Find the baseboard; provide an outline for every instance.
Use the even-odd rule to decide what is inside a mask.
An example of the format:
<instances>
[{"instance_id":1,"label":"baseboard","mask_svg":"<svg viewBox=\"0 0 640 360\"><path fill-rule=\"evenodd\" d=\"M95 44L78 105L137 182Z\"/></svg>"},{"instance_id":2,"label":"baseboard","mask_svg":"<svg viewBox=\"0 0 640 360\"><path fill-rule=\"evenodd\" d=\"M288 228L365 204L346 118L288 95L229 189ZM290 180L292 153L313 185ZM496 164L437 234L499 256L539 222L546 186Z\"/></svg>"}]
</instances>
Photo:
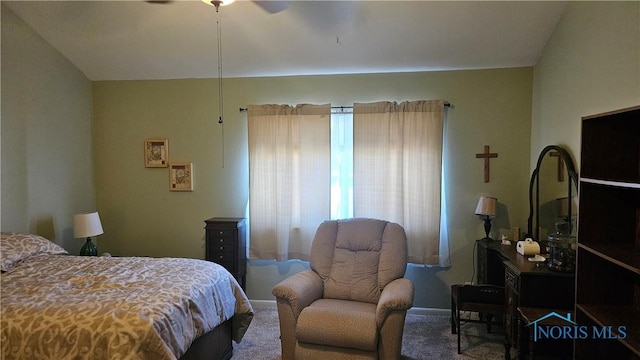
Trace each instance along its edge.
<instances>
[{"instance_id":1,"label":"baseboard","mask_svg":"<svg viewBox=\"0 0 640 360\"><path fill-rule=\"evenodd\" d=\"M257 307L274 307L274 309L277 305L275 300L256 300L250 299L250 302L252 306Z\"/></svg>"},{"instance_id":2,"label":"baseboard","mask_svg":"<svg viewBox=\"0 0 640 360\"><path fill-rule=\"evenodd\" d=\"M451 309L429 308L417 307L413 307L408 310L408 314L419 315L443 316L451 317Z\"/></svg>"},{"instance_id":3,"label":"baseboard","mask_svg":"<svg viewBox=\"0 0 640 360\"><path fill-rule=\"evenodd\" d=\"M419 315L446 316L450 316L452 310L448 309L430 308L417 307L413 307L408 310L408 314ZM276 300L250 300L251 305L255 307L276 307Z\"/></svg>"}]
</instances>

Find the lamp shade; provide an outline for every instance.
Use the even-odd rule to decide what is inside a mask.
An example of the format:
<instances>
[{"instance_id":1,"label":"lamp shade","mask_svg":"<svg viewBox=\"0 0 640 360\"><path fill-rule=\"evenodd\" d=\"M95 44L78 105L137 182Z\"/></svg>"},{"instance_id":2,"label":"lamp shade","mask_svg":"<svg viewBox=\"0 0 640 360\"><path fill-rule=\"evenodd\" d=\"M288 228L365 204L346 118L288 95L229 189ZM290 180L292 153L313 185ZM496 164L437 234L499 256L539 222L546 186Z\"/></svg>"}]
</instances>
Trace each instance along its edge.
<instances>
[{"instance_id":1,"label":"lamp shade","mask_svg":"<svg viewBox=\"0 0 640 360\"><path fill-rule=\"evenodd\" d=\"M74 224L74 238L85 238L99 235L103 234L103 230L99 216L97 211L92 213L82 214L77 214L73 216Z\"/></svg>"},{"instance_id":2,"label":"lamp shade","mask_svg":"<svg viewBox=\"0 0 640 360\"><path fill-rule=\"evenodd\" d=\"M478 201L477 206L475 212L476 215L480 215L492 217L496 216L497 203L497 199L494 197L485 196L481 196Z\"/></svg>"}]
</instances>

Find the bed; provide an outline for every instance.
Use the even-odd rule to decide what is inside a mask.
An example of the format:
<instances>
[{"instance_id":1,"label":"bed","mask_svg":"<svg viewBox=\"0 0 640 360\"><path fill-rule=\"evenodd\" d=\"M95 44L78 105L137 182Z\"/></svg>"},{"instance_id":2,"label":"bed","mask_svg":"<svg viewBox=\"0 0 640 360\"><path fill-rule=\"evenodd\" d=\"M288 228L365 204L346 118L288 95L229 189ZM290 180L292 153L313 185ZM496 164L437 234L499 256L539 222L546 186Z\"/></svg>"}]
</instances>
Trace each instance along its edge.
<instances>
[{"instance_id":1,"label":"bed","mask_svg":"<svg viewBox=\"0 0 640 360\"><path fill-rule=\"evenodd\" d=\"M253 318L253 310L245 294L231 274L217 264L202 260L178 258L114 257L85 257L69 255L63 248L44 238L33 234L3 233L0 237L1 280L0 287L0 339L2 359L151 359L155 360L184 359L229 359L232 353L232 341L240 342Z\"/></svg>"}]
</instances>

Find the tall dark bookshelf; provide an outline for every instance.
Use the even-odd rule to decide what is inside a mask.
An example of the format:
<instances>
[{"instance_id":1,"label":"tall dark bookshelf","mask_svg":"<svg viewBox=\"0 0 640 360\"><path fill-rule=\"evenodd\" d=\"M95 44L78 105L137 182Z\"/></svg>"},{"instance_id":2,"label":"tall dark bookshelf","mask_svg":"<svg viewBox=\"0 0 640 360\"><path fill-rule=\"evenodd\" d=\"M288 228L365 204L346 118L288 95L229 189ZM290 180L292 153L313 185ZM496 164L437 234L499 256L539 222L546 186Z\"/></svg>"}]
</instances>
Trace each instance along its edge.
<instances>
[{"instance_id":1,"label":"tall dark bookshelf","mask_svg":"<svg viewBox=\"0 0 640 360\"><path fill-rule=\"evenodd\" d=\"M576 278L576 322L580 325L602 327L611 325L615 339L584 339L575 341L574 359L640 359L640 106L582 118L578 235ZM618 326L624 326L624 334L618 331Z\"/></svg>"}]
</instances>

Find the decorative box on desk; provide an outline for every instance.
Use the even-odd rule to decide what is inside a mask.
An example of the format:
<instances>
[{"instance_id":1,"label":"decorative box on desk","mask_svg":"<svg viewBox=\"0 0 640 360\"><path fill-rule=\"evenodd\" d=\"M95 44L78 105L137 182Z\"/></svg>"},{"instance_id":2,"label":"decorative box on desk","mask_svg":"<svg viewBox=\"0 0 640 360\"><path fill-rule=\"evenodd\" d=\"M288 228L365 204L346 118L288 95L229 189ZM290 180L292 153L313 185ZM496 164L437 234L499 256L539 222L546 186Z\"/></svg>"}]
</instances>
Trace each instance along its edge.
<instances>
[{"instance_id":1,"label":"decorative box on desk","mask_svg":"<svg viewBox=\"0 0 640 360\"><path fill-rule=\"evenodd\" d=\"M236 279L244 290L246 290L246 220L243 218L225 218L218 217L205 220L206 226L206 260L218 263L227 269Z\"/></svg>"}]
</instances>

